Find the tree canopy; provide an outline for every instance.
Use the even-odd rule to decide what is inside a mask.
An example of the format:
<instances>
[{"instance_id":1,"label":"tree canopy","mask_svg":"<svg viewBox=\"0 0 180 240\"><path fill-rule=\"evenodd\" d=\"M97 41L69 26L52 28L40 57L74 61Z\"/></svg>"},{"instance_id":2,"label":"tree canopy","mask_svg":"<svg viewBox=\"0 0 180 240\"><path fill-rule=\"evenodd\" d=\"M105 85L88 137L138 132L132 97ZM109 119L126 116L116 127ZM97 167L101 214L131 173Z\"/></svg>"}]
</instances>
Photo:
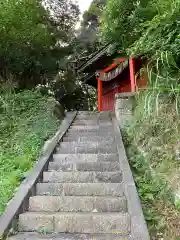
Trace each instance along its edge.
<instances>
[{"instance_id":1,"label":"tree canopy","mask_svg":"<svg viewBox=\"0 0 180 240\"><path fill-rule=\"evenodd\" d=\"M9 0L7 1L1 1L0 8L0 27L1 31L0 38L0 70L1 76L5 79L11 75L16 82L22 87L34 85L41 82L41 77L45 74L55 72L59 69L59 62L65 58L72 50L71 42L74 36L73 30L76 23L78 21L79 11L78 7L70 0L67 1L63 0L59 1L57 0L41 2L37 0L30 1L26 0L22 1Z\"/></svg>"},{"instance_id":2,"label":"tree canopy","mask_svg":"<svg viewBox=\"0 0 180 240\"><path fill-rule=\"evenodd\" d=\"M93 0L88 10L84 12L83 17L81 22L81 26L78 32L77 40L77 44L78 52L80 51L80 52L82 56L89 56L102 46L101 40L99 34L99 28L103 11L104 8L106 4L107 0Z\"/></svg>"},{"instance_id":3,"label":"tree canopy","mask_svg":"<svg viewBox=\"0 0 180 240\"><path fill-rule=\"evenodd\" d=\"M104 18L102 23L101 28L104 39L108 42L114 42L118 47L119 53L134 56L143 56L150 61L147 61L150 63L148 71L150 75L150 84L156 85L159 91L167 91L167 88L172 90L174 92L175 87L178 92L177 87L179 76L180 49L179 40L179 20L180 4L179 0L170 1L172 0L139 0L141 1L133 0L128 1L122 0L109 0L106 7L103 18Z\"/></svg>"},{"instance_id":4,"label":"tree canopy","mask_svg":"<svg viewBox=\"0 0 180 240\"><path fill-rule=\"evenodd\" d=\"M149 0L139 0L141 1L133 0L128 1L124 0L109 0L103 17L104 19L102 23L102 29L104 37L107 42L116 42L119 47L121 52L123 53L127 52L127 48L137 40L138 40L141 34L142 27L142 23L147 21L151 21L151 19L155 16L156 12L156 8L151 8L151 4Z\"/></svg>"}]
</instances>

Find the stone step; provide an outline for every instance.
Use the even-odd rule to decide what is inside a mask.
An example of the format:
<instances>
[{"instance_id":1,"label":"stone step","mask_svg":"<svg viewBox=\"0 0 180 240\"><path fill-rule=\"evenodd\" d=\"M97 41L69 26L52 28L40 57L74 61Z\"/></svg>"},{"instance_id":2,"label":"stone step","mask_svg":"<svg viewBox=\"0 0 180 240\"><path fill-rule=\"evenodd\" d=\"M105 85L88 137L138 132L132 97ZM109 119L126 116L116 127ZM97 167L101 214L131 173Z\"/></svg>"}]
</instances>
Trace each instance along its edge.
<instances>
[{"instance_id":1,"label":"stone step","mask_svg":"<svg viewBox=\"0 0 180 240\"><path fill-rule=\"evenodd\" d=\"M75 153L80 154L84 154L89 153L93 154L104 153L117 153L117 147L116 143L110 143L110 144L106 142L88 142L88 144L83 142L84 143L72 142L73 143L67 142L63 142L60 144L61 145L56 147L56 153L65 154Z\"/></svg>"},{"instance_id":2,"label":"stone step","mask_svg":"<svg viewBox=\"0 0 180 240\"><path fill-rule=\"evenodd\" d=\"M100 153L104 154L108 154L115 153L117 152L116 147L117 146L112 147L114 146L108 147L108 146L104 148L98 148L94 146L88 146L88 145L81 147L73 148L69 143L69 147L65 148L58 148L56 149L56 153L61 154L102 154Z\"/></svg>"},{"instance_id":3,"label":"stone step","mask_svg":"<svg viewBox=\"0 0 180 240\"><path fill-rule=\"evenodd\" d=\"M58 213L52 214L31 212L27 212L19 215L19 231L35 231L40 232L45 231L48 233L54 232L59 233L65 232L63 233L110 233L112 234L117 233L123 235L128 235L130 231L130 216L126 213L87 213Z\"/></svg>"},{"instance_id":4,"label":"stone step","mask_svg":"<svg viewBox=\"0 0 180 240\"><path fill-rule=\"evenodd\" d=\"M110 126L106 127L108 126L101 127L89 126L87 128L83 126L83 127L78 128L78 126L73 126L69 128L68 131L68 132L77 133L77 132L80 133L88 133L99 132L97 131L102 132L113 132L114 130L114 128Z\"/></svg>"},{"instance_id":5,"label":"stone step","mask_svg":"<svg viewBox=\"0 0 180 240\"><path fill-rule=\"evenodd\" d=\"M75 136L82 137L88 137L88 136L92 137L96 136L107 137L114 137L114 132L112 131L103 131L89 132L85 131L87 132L82 131L84 132L80 131L82 132L74 131L71 130L67 132L66 136L69 137Z\"/></svg>"},{"instance_id":6,"label":"stone step","mask_svg":"<svg viewBox=\"0 0 180 240\"><path fill-rule=\"evenodd\" d=\"M67 133L66 132L66 136L70 136L77 135L79 137L88 137L88 136L92 137L96 136L105 137L114 137L115 135L114 136L114 131L112 130L108 130L108 129L104 131L100 130L90 131L92 130L87 131L89 130L85 131L81 131L69 129Z\"/></svg>"},{"instance_id":7,"label":"stone step","mask_svg":"<svg viewBox=\"0 0 180 240\"><path fill-rule=\"evenodd\" d=\"M91 115L91 116L86 115L82 116L84 115L80 116L81 115L77 116L75 120L97 120L97 121L101 120L105 121L110 122L112 121L111 117L107 116L102 117L104 116Z\"/></svg>"},{"instance_id":8,"label":"stone step","mask_svg":"<svg viewBox=\"0 0 180 240\"><path fill-rule=\"evenodd\" d=\"M109 112L93 112L89 113L83 113L77 114L76 119L86 117L94 117L102 119L105 119L110 118L111 120L111 113Z\"/></svg>"},{"instance_id":9,"label":"stone step","mask_svg":"<svg viewBox=\"0 0 180 240\"><path fill-rule=\"evenodd\" d=\"M107 183L121 183L122 181L122 174L120 171L116 172L58 172L55 171L51 172L44 172L43 175L43 182L62 183L92 183L104 182Z\"/></svg>"},{"instance_id":10,"label":"stone step","mask_svg":"<svg viewBox=\"0 0 180 240\"><path fill-rule=\"evenodd\" d=\"M60 172L66 171L64 172L79 171L92 171L105 172L109 171L111 172L120 170L120 164L117 162L87 162L81 163L83 162L67 163L62 163L58 161L54 161L49 163L49 171L53 171L52 170Z\"/></svg>"},{"instance_id":11,"label":"stone step","mask_svg":"<svg viewBox=\"0 0 180 240\"><path fill-rule=\"evenodd\" d=\"M51 196L34 196L29 199L29 211L36 212L126 212L127 210L127 202L125 197L116 197L118 198L110 197L92 197L86 196L82 197L68 196L63 197Z\"/></svg>"},{"instance_id":12,"label":"stone step","mask_svg":"<svg viewBox=\"0 0 180 240\"><path fill-rule=\"evenodd\" d=\"M117 154L54 154L53 156L53 160L58 162L65 163L75 163L80 162L84 163L89 162L119 162L119 158Z\"/></svg>"},{"instance_id":13,"label":"stone step","mask_svg":"<svg viewBox=\"0 0 180 240\"><path fill-rule=\"evenodd\" d=\"M104 119L108 117L109 118L111 118L111 113L109 112L85 112L87 113L83 112L85 113L80 113L76 115L76 119L79 117L95 117Z\"/></svg>"},{"instance_id":14,"label":"stone step","mask_svg":"<svg viewBox=\"0 0 180 240\"><path fill-rule=\"evenodd\" d=\"M105 121L91 120L77 120L73 122L71 126L112 126L112 122Z\"/></svg>"},{"instance_id":15,"label":"stone step","mask_svg":"<svg viewBox=\"0 0 180 240\"><path fill-rule=\"evenodd\" d=\"M107 118L110 118L112 121L112 118L110 114L106 115L108 114L101 115L103 114L98 113L96 114L78 114L75 119L75 122L77 118L83 118L83 116L86 117L94 117L99 118L103 120Z\"/></svg>"},{"instance_id":16,"label":"stone step","mask_svg":"<svg viewBox=\"0 0 180 240\"><path fill-rule=\"evenodd\" d=\"M106 116L94 115L78 115L77 117L76 115L75 121L78 120L96 120L101 121L99 120L110 122L112 121L112 118L110 116Z\"/></svg>"},{"instance_id":17,"label":"stone step","mask_svg":"<svg viewBox=\"0 0 180 240\"><path fill-rule=\"evenodd\" d=\"M100 111L102 112L96 111L90 111L86 110L88 111L78 111L77 115L83 115L84 114L91 115L95 114L93 115L104 116L111 116L112 112L110 111Z\"/></svg>"},{"instance_id":18,"label":"stone step","mask_svg":"<svg viewBox=\"0 0 180 240\"><path fill-rule=\"evenodd\" d=\"M75 141L67 142L61 142L57 145L57 149L66 148L75 149L83 149L81 148L87 149L91 148L92 149L99 148L100 150L109 149L111 148L117 151L117 146L116 142L114 138L111 138L107 141L103 141L105 140L99 141L91 141L87 139L87 141L85 142L79 142Z\"/></svg>"},{"instance_id":19,"label":"stone step","mask_svg":"<svg viewBox=\"0 0 180 240\"><path fill-rule=\"evenodd\" d=\"M81 126L77 125L79 126L74 125L76 126L72 125L71 125L69 129L70 130L87 131L85 130L90 131L94 131L99 130L100 126L96 125L90 126L92 125L87 125Z\"/></svg>"},{"instance_id":20,"label":"stone step","mask_svg":"<svg viewBox=\"0 0 180 240\"><path fill-rule=\"evenodd\" d=\"M109 142L113 142L111 143L115 142L115 137L109 136L103 136L105 137L101 136L83 136L73 135L75 136L71 136L69 137L67 136L63 137L63 142L68 142L72 141L81 142L102 142L100 141Z\"/></svg>"},{"instance_id":21,"label":"stone step","mask_svg":"<svg viewBox=\"0 0 180 240\"><path fill-rule=\"evenodd\" d=\"M81 131L93 131L106 129L106 132L108 128L109 131L113 130L113 126L111 125L82 125L84 126L80 125L71 125L72 126L68 129L70 130L72 130L76 131L74 130Z\"/></svg>"},{"instance_id":22,"label":"stone step","mask_svg":"<svg viewBox=\"0 0 180 240\"><path fill-rule=\"evenodd\" d=\"M124 196L124 188L122 184L123 183L38 183L36 187L36 193L37 195L58 196L63 196L61 195L68 196L109 196L120 197Z\"/></svg>"},{"instance_id":23,"label":"stone step","mask_svg":"<svg viewBox=\"0 0 180 240\"><path fill-rule=\"evenodd\" d=\"M100 115L101 113L97 111L79 111L77 114L77 116L81 115L79 116L84 115Z\"/></svg>"},{"instance_id":24,"label":"stone step","mask_svg":"<svg viewBox=\"0 0 180 240\"><path fill-rule=\"evenodd\" d=\"M81 234L74 234L76 233L70 234L66 233L54 234L49 234L45 232L43 235L43 232L39 234L40 233L32 232L27 232L25 233L18 233L18 235L8 237L9 240L131 240L133 239L125 236L124 238L121 234Z\"/></svg>"},{"instance_id":25,"label":"stone step","mask_svg":"<svg viewBox=\"0 0 180 240\"><path fill-rule=\"evenodd\" d=\"M78 148L87 147L91 148L89 147L103 148L108 147L109 149L111 145L113 148L117 148L117 145L114 138L113 141L114 142L96 141L80 142L75 141L71 142L60 142L57 147L58 148L66 148L70 146L72 146L72 148Z\"/></svg>"}]
</instances>

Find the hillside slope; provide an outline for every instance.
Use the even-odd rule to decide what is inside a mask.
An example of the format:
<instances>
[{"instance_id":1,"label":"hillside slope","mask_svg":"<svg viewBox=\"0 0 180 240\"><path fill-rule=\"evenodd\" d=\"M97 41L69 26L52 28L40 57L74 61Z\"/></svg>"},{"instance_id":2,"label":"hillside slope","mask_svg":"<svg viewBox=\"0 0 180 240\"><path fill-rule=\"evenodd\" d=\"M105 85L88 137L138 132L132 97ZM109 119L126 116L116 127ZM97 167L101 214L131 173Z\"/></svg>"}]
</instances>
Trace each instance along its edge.
<instances>
[{"instance_id":1,"label":"hillside slope","mask_svg":"<svg viewBox=\"0 0 180 240\"><path fill-rule=\"evenodd\" d=\"M179 227L180 223L179 211L180 207L180 166L179 162L180 156L180 147L179 143L180 127L179 115L176 107L176 103L168 98L160 100L157 107L157 98L152 96L151 103L147 109L146 101L149 91L147 90L140 94L136 97L137 105L133 120L129 128L124 129L124 137L126 144L128 157L131 164L141 200L143 204L144 212L149 228L151 239L155 240L160 238L166 240L178 240L180 235Z\"/></svg>"},{"instance_id":2,"label":"hillside slope","mask_svg":"<svg viewBox=\"0 0 180 240\"><path fill-rule=\"evenodd\" d=\"M54 134L58 128L60 121L53 114L54 100L46 96L42 96L38 91L25 91L17 93L5 90L1 92L0 99L0 213L1 215L8 202L12 197L15 190L31 168L36 160L40 152L40 150L44 142Z\"/></svg>"}]
</instances>

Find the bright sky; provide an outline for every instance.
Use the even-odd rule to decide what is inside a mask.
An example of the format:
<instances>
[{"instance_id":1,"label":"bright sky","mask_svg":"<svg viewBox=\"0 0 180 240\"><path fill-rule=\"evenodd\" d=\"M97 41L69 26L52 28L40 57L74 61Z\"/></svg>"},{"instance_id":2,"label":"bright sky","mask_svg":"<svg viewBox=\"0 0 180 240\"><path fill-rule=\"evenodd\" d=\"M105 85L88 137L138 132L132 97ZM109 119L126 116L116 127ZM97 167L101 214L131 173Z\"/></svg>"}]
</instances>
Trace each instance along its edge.
<instances>
[{"instance_id":1,"label":"bright sky","mask_svg":"<svg viewBox=\"0 0 180 240\"><path fill-rule=\"evenodd\" d=\"M80 9L82 13L89 8L90 4L91 4L92 0L77 0L78 3L80 7Z\"/></svg>"},{"instance_id":2,"label":"bright sky","mask_svg":"<svg viewBox=\"0 0 180 240\"><path fill-rule=\"evenodd\" d=\"M81 13L81 15L80 19L82 19L82 15L84 12L84 11L88 10L89 7L92 1L93 0L74 0L75 2L79 4L80 9ZM76 28L77 30L80 26L80 21L79 21L76 26Z\"/></svg>"}]
</instances>

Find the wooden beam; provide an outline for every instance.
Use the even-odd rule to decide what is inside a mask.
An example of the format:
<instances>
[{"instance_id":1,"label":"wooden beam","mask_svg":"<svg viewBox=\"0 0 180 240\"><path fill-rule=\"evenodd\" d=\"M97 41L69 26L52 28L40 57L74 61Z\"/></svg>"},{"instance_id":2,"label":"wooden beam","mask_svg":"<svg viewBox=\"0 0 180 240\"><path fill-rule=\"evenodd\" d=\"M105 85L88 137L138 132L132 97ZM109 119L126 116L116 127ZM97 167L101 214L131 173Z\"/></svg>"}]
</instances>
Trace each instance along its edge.
<instances>
[{"instance_id":1,"label":"wooden beam","mask_svg":"<svg viewBox=\"0 0 180 240\"><path fill-rule=\"evenodd\" d=\"M118 63L114 63L112 64L103 70L105 73L115 68L116 68L117 64Z\"/></svg>"},{"instance_id":2,"label":"wooden beam","mask_svg":"<svg viewBox=\"0 0 180 240\"><path fill-rule=\"evenodd\" d=\"M124 58L120 58L120 62L124 62L126 60Z\"/></svg>"},{"instance_id":3,"label":"wooden beam","mask_svg":"<svg viewBox=\"0 0 180 240\"><path fill-rule=\"evenodd\" d=\"M130 75L131 90L131 92L135 92L135 60L131 58L129 61Z\"/></svg>"},{"instance_id":4,"label":"wooden beam","mask_svg":"<svg viewBox=\"0 0 180 240\"><path fill-rule=\"evenodd\" d=\"M109 72L109 71L114 69L115 68L116 68L119 63L124 62L124 58L120 58L119 60L113 63L102 71L106 72L105 73Z\"/></svg>"},{"instance_id":5,"label":"wooden beam","mask_svg":"<svg viewBox=\"0 0 180 240\"><path fill-rule=\"evenodd\" d=\"M99 112L102 111L102 98L103 90L102 86L102 82L97 76L98 86L98 110Z\"/></svg>"}]
</instances>

